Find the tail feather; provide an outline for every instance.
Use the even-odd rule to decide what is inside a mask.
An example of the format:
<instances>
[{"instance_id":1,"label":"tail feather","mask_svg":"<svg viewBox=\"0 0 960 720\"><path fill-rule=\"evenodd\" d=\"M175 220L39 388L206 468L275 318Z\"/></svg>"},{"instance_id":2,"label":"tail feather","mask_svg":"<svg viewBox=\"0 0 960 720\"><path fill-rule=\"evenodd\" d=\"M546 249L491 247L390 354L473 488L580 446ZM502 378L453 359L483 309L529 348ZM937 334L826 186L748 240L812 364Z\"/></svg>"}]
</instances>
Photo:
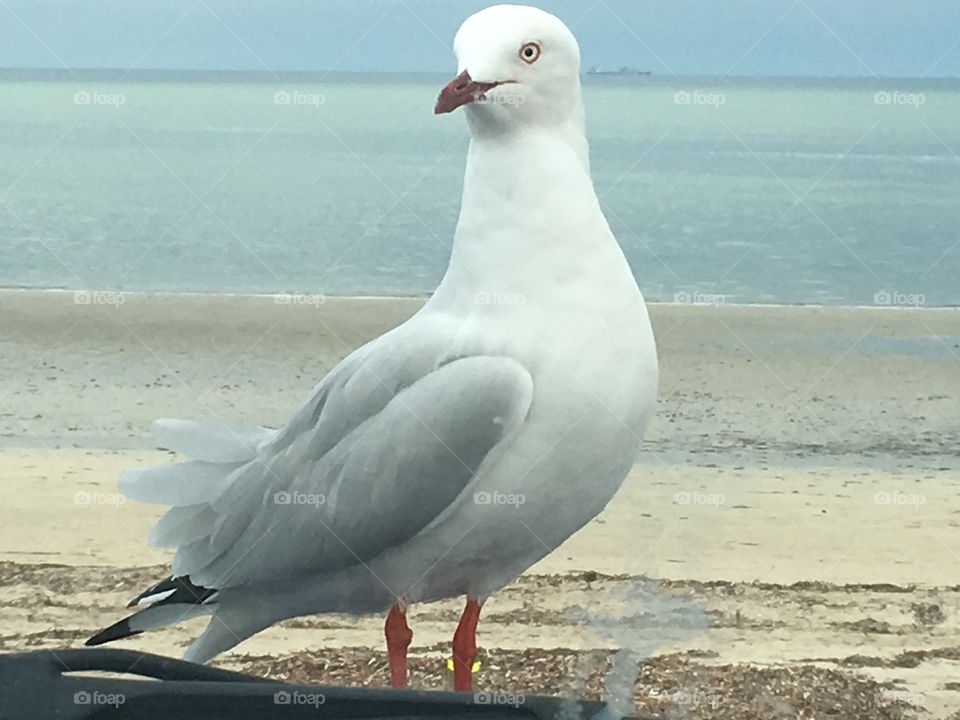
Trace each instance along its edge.
<instances>
[{"instance_id":1,"label":"tail feather","mask_svg":"<svg viewBox=\"0 0 960 720\"><path fill-rule=\"evenodd\" d=\"M231 463L247 461L253 459L262 443L275 437L277 430L260 427L232 427L216 423L173 419L158 419L151 424L151 432L158 446L183 453L195 459L216 463Z\"/></svg>"},{"instance_id":2,"label":"tail feather","mask_svg":"<svg viewBox=\"0 0 960 720\"><path fill-rule=\"evenodd\" d=\"M207 505L194 505L183 507L173 507L162 516L149 535L148 544L152 547L175 547L189 544L207 537L210 533L210 528L216 520L216 514Z\"/></svg>"},{"instance_id":3,"label":"tail feather","mask_svg":"<svg viewBox=\"0 0 960 720\"><path fill-rule=\"evenodd\" d=\"M210 502L216 498L229 483L230 474L240 463L225 464L200 461L183 462L136 468L122 472L117 486L123 494L133 500L145 503L167 505L174 507L187 506Z\"/></svg>"},{"instance_id":4,"label":"tail feather","mask_svg":"<svg viewBox=\"0 0 960 720\"><path fill-rule=\"evenodd\" d=\"M261 443L274 437L277 432L264 428L233 428L212 423L165 419L153 422L152 429L159 445L187 453L197 459L184 462L129 469L122 474L117 486L124 495L136 501L171 506L155 527L149 538L150 545L161 547L184 547L213 535L220 521L215 506L216 501L237 479L256 454ZM237 535L235 531L227 537L227 542Z\"/></svg>"}]
</instances>

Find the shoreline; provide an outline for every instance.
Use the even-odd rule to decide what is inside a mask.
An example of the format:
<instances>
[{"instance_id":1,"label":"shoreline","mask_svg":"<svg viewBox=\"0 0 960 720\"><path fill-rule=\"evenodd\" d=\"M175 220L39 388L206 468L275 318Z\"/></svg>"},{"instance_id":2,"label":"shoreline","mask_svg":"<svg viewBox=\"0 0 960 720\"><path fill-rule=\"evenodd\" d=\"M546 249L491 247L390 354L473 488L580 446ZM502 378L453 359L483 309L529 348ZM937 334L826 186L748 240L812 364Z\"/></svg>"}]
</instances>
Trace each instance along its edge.
<instances>
[{"instance_id":1,"label":"shoreline","mask_svg":"<svg viewBox=\"0 0 960 720\"><path fill-rule=\"evenodd\" d=\"M243 298L266 299L288 296L340 301L386 302L395 301L425 301L433 294L429 292L404 295L376 294L335 294L287 291L265 292L191 291L111 290L89 288L81 289L0 286L0 300L5 295L31 294L56 296L61 295L65 296L86 293L141 298L184 298L239 299ZM688 303L664 300L646 300L648 306L692 307L701 308L725 307L730 308L785 309L861 310L898 311L960 311L960 304L942 305L911 304L835 305L804 303L700 302Z\"/></svg>"}]
</instances>

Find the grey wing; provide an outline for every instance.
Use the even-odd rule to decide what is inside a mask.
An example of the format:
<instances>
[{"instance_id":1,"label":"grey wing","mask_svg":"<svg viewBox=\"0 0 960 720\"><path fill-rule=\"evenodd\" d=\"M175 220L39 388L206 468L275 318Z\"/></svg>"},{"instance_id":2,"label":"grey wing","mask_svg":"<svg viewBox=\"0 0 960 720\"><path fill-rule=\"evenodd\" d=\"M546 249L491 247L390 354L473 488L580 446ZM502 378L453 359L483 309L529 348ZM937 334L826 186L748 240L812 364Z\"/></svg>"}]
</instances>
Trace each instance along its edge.
<instances>
[{"instance_id":1,"label":"grey wing","mask_svg":"<svg viewBox=\"0 0 960 720\"><path fill-rule=\"evenodd\" d=\"M298 432L281 431L271 443L262 446L256 458L231 470L217 496L205 502L169 511L183 515L165 539L179 538L173 571L204 587L220 588L332 571L368 560L413 538L456 501L480 468L524 420L532 402L533 380L520 363L505 357L475 356L458 359L429 370L413 382L364 379L361 371L343 381L331 383L319 405L294 419L305 426ZM356 423L336 415L354 412L357 402L378 408ZM350 427L344 432L331 432L344 423ZM379 396L372 403L367 396L371 392Z\"/></svg>"}]
</instances>

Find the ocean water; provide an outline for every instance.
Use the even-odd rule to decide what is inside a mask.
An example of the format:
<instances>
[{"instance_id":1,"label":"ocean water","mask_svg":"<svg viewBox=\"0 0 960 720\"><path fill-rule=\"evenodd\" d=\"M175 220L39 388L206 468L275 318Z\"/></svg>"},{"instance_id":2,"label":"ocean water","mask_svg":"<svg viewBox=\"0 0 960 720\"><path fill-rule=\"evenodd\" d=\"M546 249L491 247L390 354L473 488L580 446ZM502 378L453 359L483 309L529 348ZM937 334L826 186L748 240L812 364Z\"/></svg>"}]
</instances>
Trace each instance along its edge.
<instances>
[{"instance_id":1,"label":"ocean water","mask_svg":"<svg viewBox=\"0 0 960 720\"><path fill-rule=\"evenodd\" d=\"M5 72L0 84L0 286L120 290L414 294L432 291L445 267L458 210L467 136L462 114L434 117L431 107L445 76L338 75L305 77L146 75L116 79ZM955 305L960 296L960 81L767 80L593 76L583 79L594 180L609 220L648 298L685 302Z\"/></svg>"}]
</instances>

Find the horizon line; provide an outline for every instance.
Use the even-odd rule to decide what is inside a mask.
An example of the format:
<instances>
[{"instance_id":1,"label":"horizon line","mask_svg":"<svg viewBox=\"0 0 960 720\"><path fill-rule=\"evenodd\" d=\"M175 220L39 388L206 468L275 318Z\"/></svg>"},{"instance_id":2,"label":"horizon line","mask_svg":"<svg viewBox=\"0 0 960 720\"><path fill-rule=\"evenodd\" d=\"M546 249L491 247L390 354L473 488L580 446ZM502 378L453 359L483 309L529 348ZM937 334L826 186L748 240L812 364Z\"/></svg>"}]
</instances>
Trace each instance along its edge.
<instances>
[{"instance_id":1,"label":"horizon line","mask_svg":"<svg viewBox=\"0 0 960 720\"><path fill-rule=\"evenodd\" d=\"M442 70L327 70L311 69L291 70L204 68L136 68L130 69L106 67L79 67L73 68L0 66L0 73L31 73L69 76L76 74L117 74L122 78L137 74L206 74L281 77L285 75L395 75L399 76L420 75L433 75L444 76L450 71ZM960 75L917 76L913 75L887 75L883 76L847 74L827 75L803 74L685 74L659 73L649 70L629 68L638 72L620 72L616 70L603 70L593 73L581 68L580 76L610 78L700 79L771 79L794 80L864 80L877 82L895 80L941 81L960 80Z\"/></svg>"}]
</instances>

